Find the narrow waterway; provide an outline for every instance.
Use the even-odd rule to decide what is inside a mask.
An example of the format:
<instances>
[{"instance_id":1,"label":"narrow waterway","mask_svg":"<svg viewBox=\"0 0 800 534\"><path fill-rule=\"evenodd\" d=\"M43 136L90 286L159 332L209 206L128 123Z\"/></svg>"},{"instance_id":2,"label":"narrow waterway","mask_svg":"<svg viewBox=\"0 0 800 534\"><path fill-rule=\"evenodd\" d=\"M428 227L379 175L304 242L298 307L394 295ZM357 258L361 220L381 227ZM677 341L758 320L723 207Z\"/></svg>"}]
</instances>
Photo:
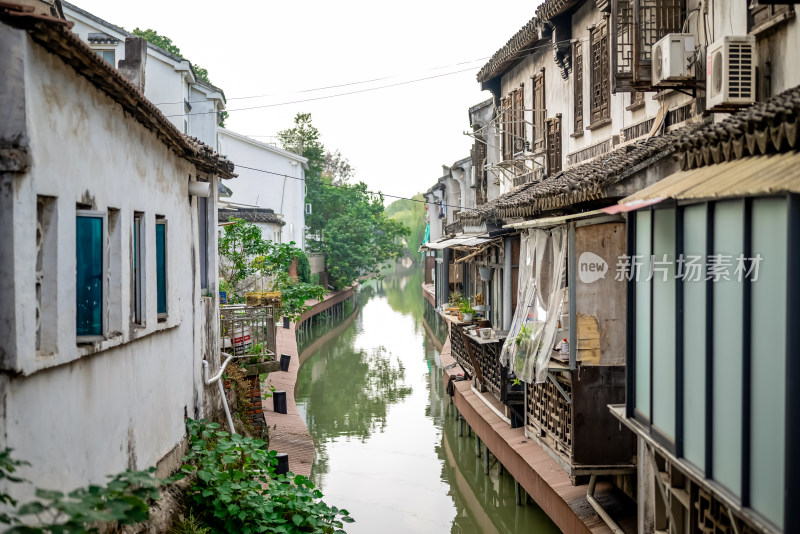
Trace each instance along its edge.
<instances>
[{"instance_id":1,"label":"narrow waterway","mask_svg":"<svg viewBox=\"0 0 800 534\"><path fill-rule=\"evenodd\" d=\"M421 295L422 271L399 269L381 282L369 281L358 294L359 309L338 321L321 320L299 338L302 364L298 378L297 403L318 448L312 478L324 493L326 502L348 510L357 522L347 526L347 533L551 533L559 530L535 504L516 506L513 481L507 473L500 474L494 457L487 477L475 452L474 437L459 437L454 411L444 390L438 349L445 340L447 329Z\"/></svg>"}]
</instances>

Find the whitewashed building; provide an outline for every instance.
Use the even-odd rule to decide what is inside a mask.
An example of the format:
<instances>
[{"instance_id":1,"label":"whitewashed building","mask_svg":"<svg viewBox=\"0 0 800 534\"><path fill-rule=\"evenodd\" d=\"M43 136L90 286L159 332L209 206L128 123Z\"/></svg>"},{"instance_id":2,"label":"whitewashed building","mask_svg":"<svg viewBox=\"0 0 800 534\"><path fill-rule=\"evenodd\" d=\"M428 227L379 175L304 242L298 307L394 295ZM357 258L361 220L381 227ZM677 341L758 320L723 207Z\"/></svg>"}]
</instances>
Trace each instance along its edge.
<instances>
[{"instance_id":1,"label":"whitewashed building","mask_svg":"<svg viewBox=\"0 0 800 534\"><path fill-rule=\"evenodd\" d=\"M240 205L243 212L248 209L246 205L262 210L271 209L284 223L280 229L279 243L295 242L296 246L305 250L305 171L309 169L307 159L299 155L256 140L223 128L220 132L220 151L238 163L237 172L239 176L232 188L233 193L228 202Z\"/></svg>"},{"instance_id":2,"label":"whitewashed building","mask_svg":"<svg viewBox=\"0 0 800 534\"><path fill-rule=\"evenodd\" d=\"M225 96L222 90L197 78L192 64L186 59L170 53L148 42L147 49L148 59L145 74L145 95L181 132L197 138L205 144L217 149L218 114L225 109ZM64 17L74 23L72 30L101 57L113 66L123 68L120 62L125 60L125 38L134 37L131 33L68 2L62 2Z\"/></svg>"},{"instance_id":3,"label":"whitewashed building","mask_svg":"<svg viewBox=\"0 0 800 534\"><path fill-rule=\"evenodd\" d=\"M185 437L185 417L214 416L219 398L202 381L202 359L219 366L219 313L217 293L216 195L218 178L233 178L233 164L186 135L143 96L139 86L122 75L70 30L68 21L32 16L3 5L0 9L0 145L0 289L4 296L0 305L0 448L13 447L16 457L30 462L21 475L39 487L65 490L102 481L110 474L157 465L163 473L178 467ZM129 41L127 71L141 73L148 58L141 40ZM24 499L32 487L15 484L11 493Z\"/></svg>"}]
</instances>

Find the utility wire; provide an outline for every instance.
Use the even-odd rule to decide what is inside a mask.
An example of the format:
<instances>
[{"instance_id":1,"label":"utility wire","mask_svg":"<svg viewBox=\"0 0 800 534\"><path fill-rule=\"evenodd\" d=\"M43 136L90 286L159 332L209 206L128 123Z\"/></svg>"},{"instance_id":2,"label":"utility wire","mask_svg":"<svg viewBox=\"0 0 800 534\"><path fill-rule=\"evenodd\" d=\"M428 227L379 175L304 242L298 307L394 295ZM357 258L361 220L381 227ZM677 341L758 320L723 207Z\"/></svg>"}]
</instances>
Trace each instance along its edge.
<instances>
[{"instance_id":1,"label":"utility wire","mask_svg":"<svg viewBox=\"0 0 800 534\"><path fill-rule=\"evenodd\" d=\"M434 202L395 195L388 194L378 191L366 190L365 192L372 195L380 195L384 197L392 198L402 200L406 200L426 204L432 204L459 209L467 209L462 206ZM234 163L235 168L245 169L291 179L299 181L306 182L306 178L296 177L273 171L240 165ZM327 187L344 187L348 184L342 184L326 183L321 181L320 184Z\"/></svg>"},{"instance_id":2,"label":"utility wire","mask_svg":"<svg viewBox=\"0 0 800 534\"><path fill-rule=\"evenodd\" d=\"M268 108L350 95L394 87L466 72L475 69L471 67L466 69L390 84L348 92L293 101L234 109L224 110L229 112ZM283 94L298 94L340 87L356 85L389 79L398 76L390 76L371 80L352 82L314 89L308 89L290 93L282 93L246 96L227 99L227 100L263 98L261 97L277 96ZM554 45L570 42L572 40L563 40L521 49L517 53L531 52L543 49L552 49ZM166 115L168 117L182 117L192 115L217 114L217 111L208 111L182 114ZM454 66L472 63L486 58L484 58L449 65ZM160 103L155 105L175 105L185 103L184 102ZM438 70L447 67L434 68L428 70ZM588 38L580 41L588 42Z\"/></svg>"},{"instance_id":3,"label":"utility wire","mask_svg":"<svg viewBox=\"0 0 800 534\"><path fill-rule=\"evenodd\" d=\"M414 83L443 77L474 70L474 68L469 68L452 72L415 79L376 87L363 89L330 95L279 103L226 110L225 111L230 112L250 110L268 108L320 100L349 95L362 93ZM207 112L201 112L180 114L166 115L166 117L183 117L193 115L217 114L217 111L209 111Z\"/></svg>"},{"instance_id":4,"label":"utility wire","mask_svg":"<svg viewBox=\"0 0 800 534\"><path fill-rule=\"evenodd\" d=\"M262 98L274 96L280 96L306 93L369 83L400 77L401 73L382 77L365 80L350 82L327 86L288 92L266 94L235 97L226 98L226 101ZM486 60L489 57L484 57L468 61L464 61L448 65L429 68L422 72L434 71L452 67L456 67ZM156 103L155 105L162 105L183 104L183 101L167 102ZM199 100L196 102L201 102L205 100Z\"/></svg>"}]
</instances>

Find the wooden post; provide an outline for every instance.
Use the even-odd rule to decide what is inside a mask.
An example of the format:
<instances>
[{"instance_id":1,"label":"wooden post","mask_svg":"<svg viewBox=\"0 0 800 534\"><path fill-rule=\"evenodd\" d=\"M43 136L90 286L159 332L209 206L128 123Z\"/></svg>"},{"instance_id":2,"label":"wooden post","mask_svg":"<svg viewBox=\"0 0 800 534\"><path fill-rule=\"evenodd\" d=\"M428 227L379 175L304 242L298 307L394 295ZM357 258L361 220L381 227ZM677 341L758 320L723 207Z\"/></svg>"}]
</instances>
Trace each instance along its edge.
<instances>
[{"instance_id":1,"label":"wooden post","mask_svg":"<svg viewBox=\"0 0 800 534\"><path fill-rule=\"evenodd\" d=\"M480 446L481 448L481 441L477 434L475 436L475 452L477 457L481 457L481 451Z\"/></svg>"},{"instance_id":2,"label":"wooden post","mask_svg":"<svg viewBox=\"0 0 800 534\"><path fill-rule=\"evenodd\" d=\"M522 503L521 489L518 481L514 480L515 501L517 505L521 505Z\"/></svg>"},{"instance_id":3,"label":"wooden post","mask_svg":"<svg viewBox=\"0 0 800 534\"><path fill-rule=\"evenodd\" d=\"M483 464L484 474L487 475L489 474L490 457L489 459L490 453L485 443L483 445Z\"/></svg>"}]
</instances>

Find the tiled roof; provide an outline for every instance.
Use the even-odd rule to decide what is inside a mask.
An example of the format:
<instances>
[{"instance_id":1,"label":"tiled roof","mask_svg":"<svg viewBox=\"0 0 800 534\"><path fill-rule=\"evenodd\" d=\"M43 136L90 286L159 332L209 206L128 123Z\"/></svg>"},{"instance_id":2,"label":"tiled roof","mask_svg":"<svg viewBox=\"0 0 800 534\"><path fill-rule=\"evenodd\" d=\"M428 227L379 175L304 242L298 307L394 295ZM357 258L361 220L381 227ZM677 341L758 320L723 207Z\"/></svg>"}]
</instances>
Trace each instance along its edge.
<instances>
[{"instance_id":1,"label":"tiled roof","mask_svg":"<svg viewBox=\"0 0 800 534\"><path fill-rule=\"evenodd\" d=\"M232 217L242 219L249 222L256 223L269 223L284 226L285 222L273 212L275 210L264 208L247 209L232 210L230 209L222 209L218 210L218 220L221 222L227 222Z\"/></svg>"},{"instance_id":2,"label":"tiled roof","mask_svg":"<svg viewBox=\"0 0 800 534\"><path fill-rule=\"evenodd\" d=\"M465 224L478 224L483 221L524 217L530 217L542 212L564 208L578 203L605 198L609 187L642 168L675 152L677 140L686 134L685 130L694 128L692 125L665 135L637 141L619 148L583 164L566 169L540 182L534 182L524 185L519 189L505 194L475 209L463 212L459 215Z\"/></svg>"},{"instance_id":3,"label":"tiled roof","mask_svg":"<svg viewBox=\"0 0 800 534\"><path fill-rule=\"evenodd\" d=\"M116 44L121 41L117 38L101 32L95 33L88 33L88 42L91 44Z\"/></svg>"},{"instance_id":4,"label":"tiled roof","mask_svg":"<svg viewBox=\"0 0 800 534\"><path fill-rule=\"evenodd\" d=\"M197 139L186 135L179 131L141 91L115 68L105 61L70 29L73 23L51 17L32 14L21 8L3 3L0 7L0 20L10 25L27 31L33 41L59 58L98 89L120 104L123 109L146 128L156 134L159 139L175 153L195 165L199 170L225 178L234 178L234 164Z\"/></svg>"},{"instance_id":5,"label":"tiled roof","mask_svg":"<svg viewBox=\"0 0 800 534\"><path fill-rule=\"evenodd\" d=\"M579 4L585 0L546 0L537 8L536 13L537 17L543 21L550 20L554 17L563 14Z\"/></svg>"},{"instance_id":6,"label":"tiled roof","mask_svg":"<svg viewBox=\"0 0 800 534\"><path fill-rule=\"evenodd\" d=\"M526 48L538 40L538 20L535 16L524 26L500 49L496 52L477 74L477 82L484 82L501 74L511 66L518 58L520 53L524 53Z\"/></svg>"},{"instance_id":7,"label":"tiled roof","mask_svg":"<svg viewBox=\"0 0 800 534\"><path fill-rule=\"evenodd\" d=\"M764 101L757 103L733 114L720 122L710 124L698 130L681 137L679 145L683 153L682 164L683 170L729 161L747 156L753 156L800 149L800 85Z\"/></svg>"}]
</instances>

